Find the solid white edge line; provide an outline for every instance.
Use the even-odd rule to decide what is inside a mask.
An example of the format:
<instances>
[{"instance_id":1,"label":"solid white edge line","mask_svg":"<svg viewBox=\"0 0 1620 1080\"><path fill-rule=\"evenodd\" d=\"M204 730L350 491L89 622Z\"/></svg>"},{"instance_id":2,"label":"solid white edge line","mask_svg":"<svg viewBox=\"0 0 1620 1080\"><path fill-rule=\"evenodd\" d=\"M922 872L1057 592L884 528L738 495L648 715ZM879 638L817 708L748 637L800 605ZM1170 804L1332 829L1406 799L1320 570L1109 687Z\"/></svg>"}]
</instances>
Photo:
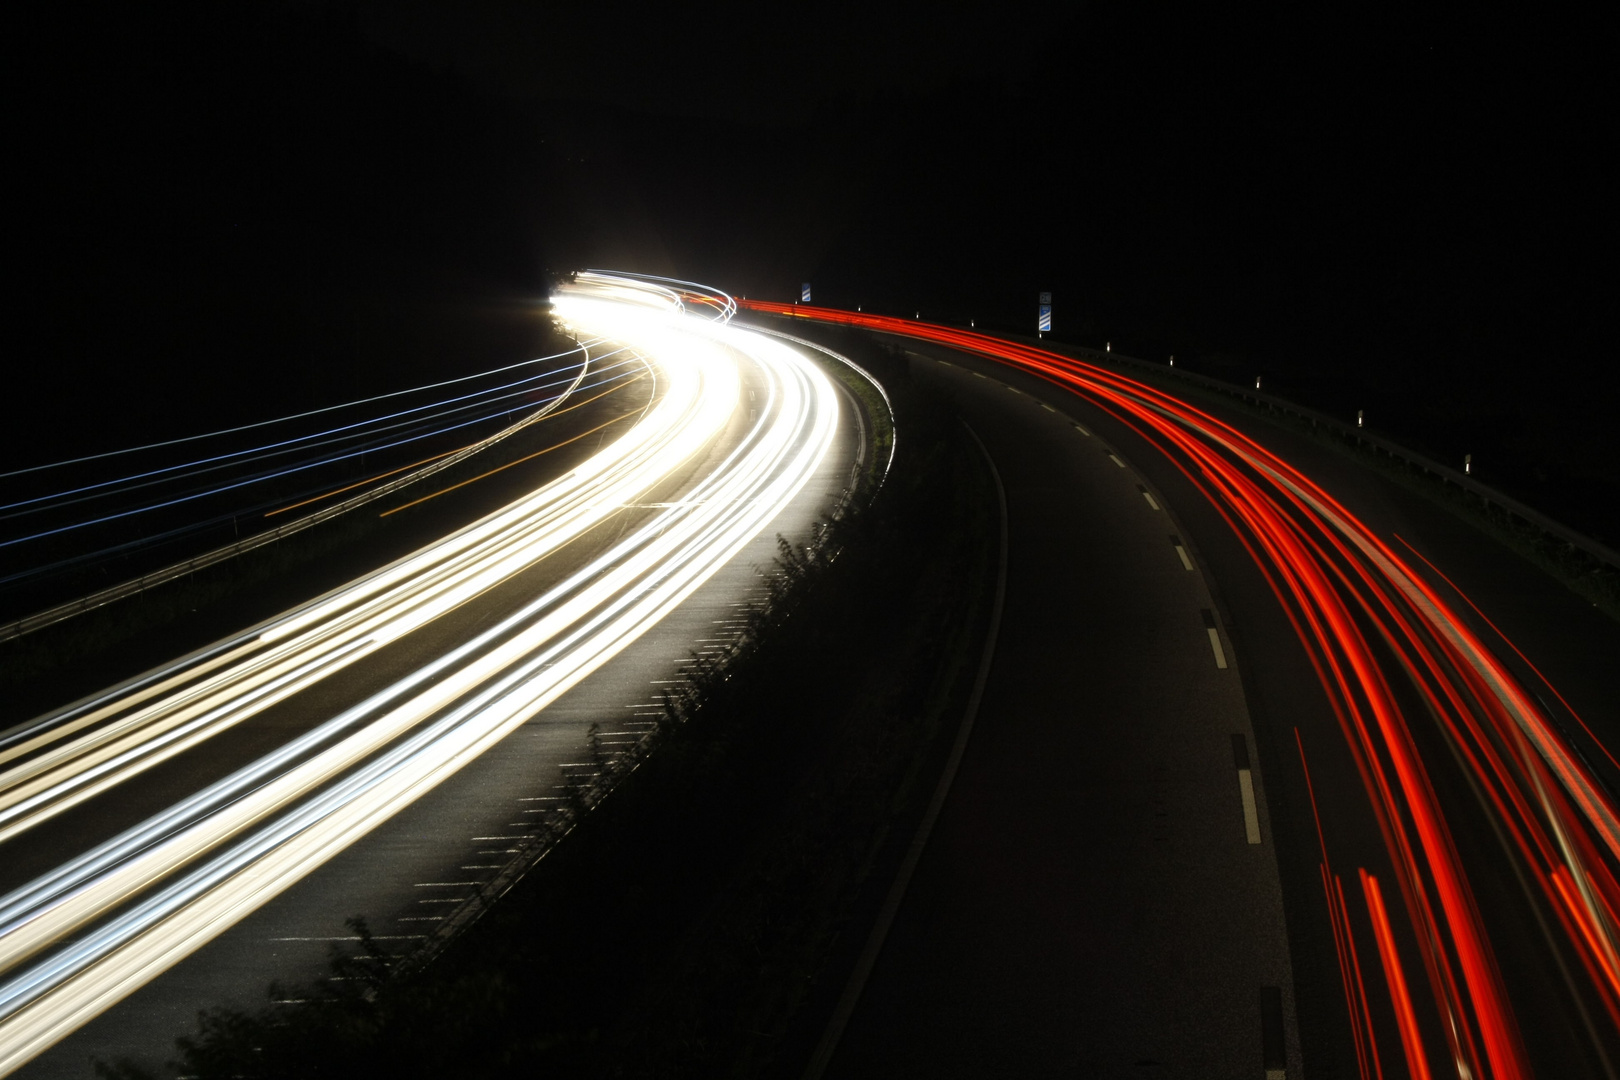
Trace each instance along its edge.
<instances>
[{"instance_id":1,"label":"solid white edge line","mask_svg":"<svg viewBox=\"0 0 1620 1080\"><path fill-rule=\"evenodd\" d=\"M988 465L997 492L1000 527L1000 541L995 594L986 641L973 688L948 759L923 818L898 871L861 954L820 1041L803 1075L803 1080L820 1080L833 1056L874 967L951 786L967 746L994 656L1005 599L1008 547L1007 501L1004 487L993 459L976 433L965 421L964 425Z\"/></svg>"}]
</instances>

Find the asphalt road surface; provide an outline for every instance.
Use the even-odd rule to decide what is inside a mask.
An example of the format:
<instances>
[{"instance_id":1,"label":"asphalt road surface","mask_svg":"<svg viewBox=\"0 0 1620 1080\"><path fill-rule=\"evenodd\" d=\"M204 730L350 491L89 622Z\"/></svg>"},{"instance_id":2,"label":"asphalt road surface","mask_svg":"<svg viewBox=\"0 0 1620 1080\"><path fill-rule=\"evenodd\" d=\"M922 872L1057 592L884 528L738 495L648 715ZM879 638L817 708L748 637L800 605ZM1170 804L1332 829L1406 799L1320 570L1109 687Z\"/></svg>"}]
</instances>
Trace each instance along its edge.
<instances>
[{"instance_id":1,"label":"asphalt road surface","mask_svg":"<svg viewBox=\"0 0 1620 1080\"><path fill-rule=\"evenodd\" d=\"M792 323L869 321L911 351L914 375L950 386L1003 473L1009 500L1009 567L1003 632L962 768L827 1074L1173 1076L1614 1076L1617 1026L1612 976L1613 796L1620 774L1606 748L1620 744L1620 627L1496 541L1422 495L1322 444L1215 399L1194 401L1202 416L1138 383L941 327L799 308ZM1232 735L1245 733L1260 844L1235 831L1241 800ZM1188 666L1219 642L1228 668ZM1262 1000L1278 1003L1283 1023L1267 1023ZM919 340L962 341L974 355ZM1225 726L1218 753L1209 728Z\"/></svg>"},{"instance_id":2,"label":"asphalt road surface","mask_svg":"<svg viewBox=\"0 0 1620 1080\"><path fill-rule=\"evenodd\" d=\"M1126 456L1035 399L961 367L918 363L920 377L948 388L994 462L1006 489L1008 540L1006 598L995 658L965 758L880 958L833 1060L828 1076L1253 1076L1261 1060L1263 986L1277 989L1293 1060L1292 985L1271 824L1244 689L1195 545Z\"/></svg>"}]
</instances>

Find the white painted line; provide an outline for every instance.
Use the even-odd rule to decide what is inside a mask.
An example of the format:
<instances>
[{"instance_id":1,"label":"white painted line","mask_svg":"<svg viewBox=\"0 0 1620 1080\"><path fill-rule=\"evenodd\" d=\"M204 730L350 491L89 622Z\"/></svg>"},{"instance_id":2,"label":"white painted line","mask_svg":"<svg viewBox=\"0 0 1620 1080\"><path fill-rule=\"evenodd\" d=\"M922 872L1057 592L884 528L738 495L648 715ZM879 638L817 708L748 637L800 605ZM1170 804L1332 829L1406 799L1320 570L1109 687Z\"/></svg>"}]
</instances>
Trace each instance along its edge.
<instances>
[{"instance_id":1,"label":"white painted line","mask_svg":"<svg viewBox=\"0 0 1620 1080\"><path fill-rule=\"evenodd\" d=\"M1251 770L1246 768L1238 770L1238 774L1244 817L1246 840L1251 845L1257 845L1261 843L1258 815Z\"/></svg>"},{"instance_id":2,"label":"white painted line","mask_svg":"<svg viewBox=\"0 0 1620 1080\"><path fill-rule=\"evenodd\" d=\"M1090 437L1092 433L1079 423L1075 423L1074 428L1084 436Z\"/></svg>"},{"instance_id":3,"label":"white painted line","mask_svg":"<svg viewBox=\"0 0 1620 1080\"><path fill-rule=\"evenodd\" d=\"M1115 455L1109 452L1108 456L1118 467L1125 468L1125 463Z\"/></svg>"},{"instance_id":4,"label":"white painted line","mask_svg":"<svg viewBox=\"0 0 1620 1080\"><path fill-rule=\"evenodd\" d=\"M475 864L473 865L466 865L459 867L462 869L500 869L503 867L499 864Z\"/></svg>"},{"instance_id":5,"label":"white painted line","mask_svg":"<svg viewBox=\"0 0 1620 1080\"><path fill-rule=\"evenodd\" d=\"M1218 668L1226 669L1228 665L1216 628L1206 628Z\"/></svg>"},{"instance_id":6,"label":"white painted line","mask_svg":"<svg viewBox=\"0 0 1620 1080\"><path fill-rule=\"evenodd\" d=\"M1158 511L1160 507L1151 494L1142 486L1138 485L1141 492L1151 509Z\"/></svg>"},{"instance_id":7,"label":"white painted line","mask_svg":"<svg viewBox=\"0 0 1620 1080\"><path fill-rule=\"evenodd\" d=\"M1170 540L1182 563L1185 570L1191 571L1195 568L1186 550L1177 536L1171 535Z\"/></svg>"},{"instance_id":8,"label":"white painted line","mask_svg":"<svg viewBox=\"0 0 1620 1080\"><path fill-rule=\"evenodd\" d=\"M425 899L417 901L420 904L433 904L460 903L465 901L470 898L464 897L457 898L441 898Z\"/></svg>"},{"instance_id":9,"label":"white painted line","mask_svg":"<svg viewBox=\"0 0 1620 1080\"><path fill-rule=\"evenodd\" d=\"M1042 406L1046 411L1055 413L1056 411L1052 406L1043 402Z\"/></svg>"},{"instance_id":10,"label":"white painted line","mask_svg":"<svg viewBox=\"0 0 1620 1080\"><path fill-rule=\"evenodd\" d=\"M430 921L443 921L444 917L440 916L435 916L431 917L403 917L395 920L405 922Z\"/></svg>"},{"instance_id":11,"label":"white painted line","mask_svg":"<svg viewBox=\"0 0 1620 1080\"><path fill-rule=\"evenodd\" d=\"M1014 393L1021 393L1020 390L1010 385L1005 388Z\"/></svg>"},{"instance_id":12,"label":"white painted line","mask_svg":"<svg viewBox=\"0 0 1620 1080\"><path fill-rule=\"evenodd\" d=\"M528 837L519 835L521 836L483 836L470 838L474 842L482 841L508 841L528 839ZM513 851L518 849L507 849ZM480 852L481 854L486 852Z\"/></svg>"},{"instance_id":13,"label":"white painted line","mask_svg":"<svg viewBox=\"0 0 1620 1080\"><path fill-rule=\"evenodd\" d=\"M1004 605L1008 548L1007 505L1004 486L994 462L972 428L964 424L984 457L994 481L999 503L1000 545L995 598L992 605L988 631L976 678L947 761L923 818L918 827L860 955L811 1060L802 1074L803 1080L820 1080L834 1053L880 953L955 776L967 747L994 654Z\"/></svg>"},{"instance_id":14,"label":"white painted line","mask_svg":"<svg viewBox=\"0 0 1620 1080\"><path fill-rule=\"evenodd\" d=\"M983 373L975 371L973 373L976 377L983 378L988 378Z\"/></svg>"},{"instance_id":15,"label":"white painted line","mask_svg":"<svg viewBox=\"0 0 1620 1080\"><path fill-rule=\"evenodd\" d=\"M422 883L415 883L414 887L453 887L476 886L482 883L474 881L465 881L463 882L458 882L438 883L434 882Z\"/></svg>"}]
</instances>

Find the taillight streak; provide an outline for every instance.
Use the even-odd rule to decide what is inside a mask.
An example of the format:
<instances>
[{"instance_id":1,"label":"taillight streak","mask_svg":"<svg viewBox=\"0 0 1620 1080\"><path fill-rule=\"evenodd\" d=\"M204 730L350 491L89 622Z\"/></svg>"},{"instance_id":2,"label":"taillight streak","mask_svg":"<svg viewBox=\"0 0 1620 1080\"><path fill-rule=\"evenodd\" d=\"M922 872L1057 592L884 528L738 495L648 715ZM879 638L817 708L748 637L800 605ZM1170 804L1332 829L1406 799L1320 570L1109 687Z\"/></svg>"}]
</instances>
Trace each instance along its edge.
<instances>
[{"instance_id":1,"label":"taillight streak","mask_svg":"<svg viewBox=\"0 0 1620 1080\"><path fill-rule=\"evenodd\" d=\"M1615 946L1619 903L1620 817L1591 772L1521 685L1433 586L1352 513L1304 475L1236 429L1163 391L1092 364L980 334L915 321L817 308L742 302L749 309L857 326L949 346L1008 365L1086 398L1160 450L1229 525L1278 599L1338 720L1380 830L1440 1015L1440 1026L1460 1074L1511 1077L1530 1074L1514 1017L1477 904L1418 744L1368 634L1387 647L1466 773L1511 856L1555 917L1616 1026L1620 1026L1620 957ZM1324 837L1322 872L1362 1073L1382 1073L1342 892L1328 862ZM1426 1075L1427 1064L1411 1050L1417 1022L1409 1004L1399 1021L1410 1068ZM1362 871L1370 915L1388 929L1377 881ZM1377 942L1387 970L1401 973L1393 934Z\"/></svg>"}]
</instances>

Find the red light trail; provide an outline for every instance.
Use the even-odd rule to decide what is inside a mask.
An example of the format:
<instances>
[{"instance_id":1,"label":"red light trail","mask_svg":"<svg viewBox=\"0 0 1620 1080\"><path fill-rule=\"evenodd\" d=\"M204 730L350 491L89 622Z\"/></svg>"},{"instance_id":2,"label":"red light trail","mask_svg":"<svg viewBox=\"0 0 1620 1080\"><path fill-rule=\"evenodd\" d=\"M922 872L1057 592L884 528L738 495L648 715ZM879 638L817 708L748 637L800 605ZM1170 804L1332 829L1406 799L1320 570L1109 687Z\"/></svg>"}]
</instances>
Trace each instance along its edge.
<instances>
[{"instance_id":1,"label":"red light trail","mask_svg":"<svg viewBox=\"0 0 1620 1080\"><path fill-rule=\"evenodd\" d=\"M1560 931L1615 1028L1620 1029L1620 881L1620 818L1610 797L1543 708L1440 594L1406 560L1315 482L1240 431L1164 391L1095 364L971 331L897 318L792 304L739 301L747 309L900 335L985 357L1074 393L1110 414L1160 451L1210 502L1251 555L1294 628L1346 741L1390 860L1399 907L1391 908L1377 876L1358 869L1372 941L1356 946L1342 882L1331 870L1323 835L1321 870L1360 1074L1382 1077L1392 1061L1404 1060L1410 1075L1518 1078L1532 1075L1514 1009L1449 822L1420 747L1438 732L1464 770L1535 901ZM1398 1031L1400 1052L1380 1054L1368 1003L1368 983L1381 968ZM1414 999L1416 971L1427 984L1437 1012L1425 1022ZM1402 948L1415 951L1417 963L1403 962ZM1410 938L1396 924L1403 910Z\"/></svg>"}]
</instances>

